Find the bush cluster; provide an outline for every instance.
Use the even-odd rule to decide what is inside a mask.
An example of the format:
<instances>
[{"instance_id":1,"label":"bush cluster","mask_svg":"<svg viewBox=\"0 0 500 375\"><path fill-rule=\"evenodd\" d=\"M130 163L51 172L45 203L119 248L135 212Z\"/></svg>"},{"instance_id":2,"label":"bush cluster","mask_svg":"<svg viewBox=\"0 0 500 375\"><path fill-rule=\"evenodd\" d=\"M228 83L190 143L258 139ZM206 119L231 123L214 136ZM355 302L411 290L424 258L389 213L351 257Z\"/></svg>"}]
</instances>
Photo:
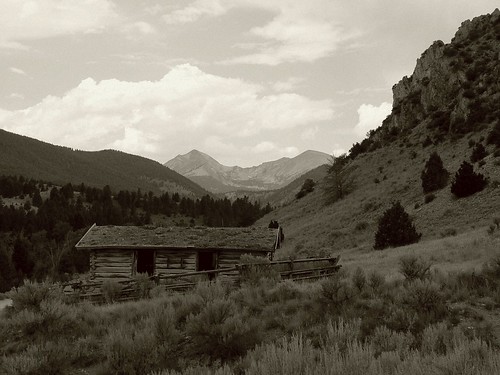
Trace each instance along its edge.
<instances>
[{"instance_id":1,"label":"bush cluster","mask_svg":"<svg viewBox=\"0 0 500 375\"><path fill-rule=\"evenodd\" d=\"M451 193L455 195L457 198L461 198L469 196L484 189L487 183L486 178L482 174L474 172L473 167L470 163L464 161L461 165L459 169L456 173L453 181L451 185Z\"/></svg>"},{"instance_id":2,"label":"bush cluster","mask_svg":"<svg viewBox=\"0 0 500 375\"><path fill-rule=\"evenodd\" d=\"M421 234L417 232L414 224L413 224L411 219L404 209L399 201L393 203L392 207L386 210L379 221L378 229L375 235L375 243L374 248L378 250L390 247L394 247L406 245L418 242L420 240Z\"/></svg>"},{"instance_id":3,"label":"bush cluster","mask_svg":"<svg viewBox=\"0 0 500 375\"><path fill-rule=\"evenodd\" d=\"M421 174L422 186L424 193L428 193L442 188L446 186L449 176L449 172L444 168L443 163L440 157L437 152L433 152L426 163L424 169Z\"/></svg>"}]
</instances>

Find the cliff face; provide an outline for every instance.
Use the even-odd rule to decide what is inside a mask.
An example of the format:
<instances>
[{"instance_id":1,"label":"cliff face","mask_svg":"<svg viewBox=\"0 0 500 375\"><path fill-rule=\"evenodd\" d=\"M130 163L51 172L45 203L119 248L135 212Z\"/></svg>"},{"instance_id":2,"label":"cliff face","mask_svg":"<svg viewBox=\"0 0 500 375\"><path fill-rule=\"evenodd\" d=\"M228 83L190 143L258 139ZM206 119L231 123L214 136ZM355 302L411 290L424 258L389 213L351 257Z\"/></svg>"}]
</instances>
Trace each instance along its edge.
<instances>
[{"instance_id":1,"label":"cliff face","mask_svg":"<svg viewBox=\"0 0 500 375\"><path fill-rule=\"evenodd\" d=\"M489 123L499 118L500 88L500 12L497 8L492 14L477 17L470 21L464 21L449 45L437 40L418 59L413 74L409 77L405 77L393 87L393 109L391 115L384 121L385 133L394 127L398 132L408 130L423 122L445 133L453 132L463 134L473 130L480 123Z\"/></svg>"}]
</instances>

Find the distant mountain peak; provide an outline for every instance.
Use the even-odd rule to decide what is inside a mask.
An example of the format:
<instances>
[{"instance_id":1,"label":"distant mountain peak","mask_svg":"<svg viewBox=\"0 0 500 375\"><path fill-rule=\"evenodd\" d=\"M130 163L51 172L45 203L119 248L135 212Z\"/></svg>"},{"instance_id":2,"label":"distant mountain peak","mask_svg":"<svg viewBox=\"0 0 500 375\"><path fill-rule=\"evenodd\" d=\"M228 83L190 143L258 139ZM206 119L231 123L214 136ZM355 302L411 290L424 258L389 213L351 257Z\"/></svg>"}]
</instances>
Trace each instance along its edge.
<instances>
[{"instance_id":1,"label":"distant mountain peak","mask_svg":"<svg viewBox=\"0 0 500 375\"><path fill-rule=\"evenodd\" d=\"M185 154L176 156L164 165L199 184L209 191L216 193L243 190L261 191L279 189L309 171L329 162L330 155L318 151L308 150L293 158L283 157L277 160L269 161L253 167L225 166L220 163L209 155L195 149Z\"/></svg>"}]
</instances>

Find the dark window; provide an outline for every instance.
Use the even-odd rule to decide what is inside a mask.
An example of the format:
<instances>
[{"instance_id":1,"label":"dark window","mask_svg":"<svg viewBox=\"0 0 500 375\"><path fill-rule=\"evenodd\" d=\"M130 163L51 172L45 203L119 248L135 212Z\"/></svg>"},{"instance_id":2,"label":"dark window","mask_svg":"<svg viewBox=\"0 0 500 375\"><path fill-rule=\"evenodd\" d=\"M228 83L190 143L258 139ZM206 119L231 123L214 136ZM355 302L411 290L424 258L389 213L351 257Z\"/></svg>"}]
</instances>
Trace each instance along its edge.
<instances>
[{"instance_id":1,"label":"dark window","mask_svg":"<svg viewBox=\"0 0 500 375\"><path fill-rule=\"evenodd\" d=\"M216 265L216 253L214 252L199 252L198 255L198 271L202 271L213 270L217 268ZM209 279L213 278L214 274L209 275Z\"/></svg>"},{"instance_id":2,"label":"dark window","mask_svg":"<svg viewBox=\"0 0 500 375\"><path fill-rule=\"evenodd\" d=\"M155 262L155 254L154 250L138 250L137 253L137 273L146 273L150 276L154 274Z\"/></svg>"}]
</instances>

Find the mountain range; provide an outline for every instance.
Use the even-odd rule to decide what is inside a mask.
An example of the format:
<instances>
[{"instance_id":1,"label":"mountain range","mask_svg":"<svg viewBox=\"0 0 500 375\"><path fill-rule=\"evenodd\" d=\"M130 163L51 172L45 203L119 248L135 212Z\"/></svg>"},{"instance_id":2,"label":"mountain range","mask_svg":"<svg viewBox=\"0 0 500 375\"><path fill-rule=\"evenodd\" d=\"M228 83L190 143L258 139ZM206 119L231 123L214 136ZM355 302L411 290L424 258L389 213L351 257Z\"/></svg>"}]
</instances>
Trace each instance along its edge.
<instances>
[{"instance_id":1,"label":"mountain range","mask_svg":"<svg viewBox=\"0 0 500 375\"><path fill-rule=\"evenodd\" d=\"M226 193L236 191L259 191L276 190L282 188L306 173L330 161L331 156L322 152L308 150L293 158L284 157L277 160L263 163L257 166L250 167L228 166L223 165L210 156L197 150L193 150L186 154L177 156L163 165L190 179L209 191L215 193Z\"/></svg>"}]
</instances>

